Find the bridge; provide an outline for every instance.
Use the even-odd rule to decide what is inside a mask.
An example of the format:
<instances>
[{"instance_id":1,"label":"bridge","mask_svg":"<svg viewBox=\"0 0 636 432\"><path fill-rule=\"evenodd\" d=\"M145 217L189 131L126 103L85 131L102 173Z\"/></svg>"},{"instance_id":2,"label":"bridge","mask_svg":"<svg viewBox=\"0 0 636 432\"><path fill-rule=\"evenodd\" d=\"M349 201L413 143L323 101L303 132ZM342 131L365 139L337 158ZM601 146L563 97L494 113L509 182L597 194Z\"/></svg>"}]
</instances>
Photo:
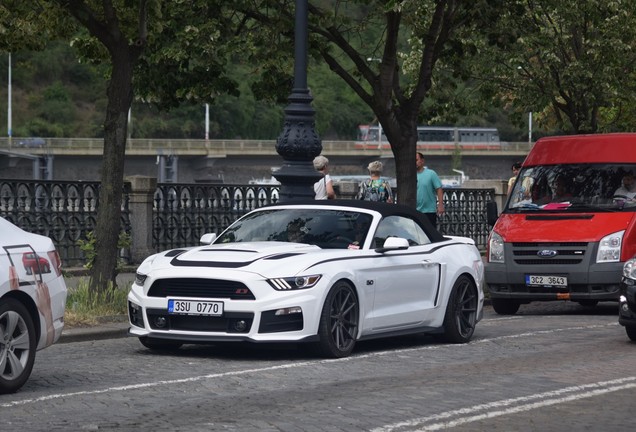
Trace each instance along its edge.
<instances>
[{"instance_id":1,"label":"bridge","mask_svg":"<svg viewBox=\"0 0 636 432\"><path fill-rule=\"evenodd\" d=\"M270 178L272 169L281 165L282 159L275 151L276 140L266 140L144 139L131 138L127 142L125 175L140 175L157 176L160 181L188 182L221 181L231 179L232 183L246 182L251 179ZM42 141L28 141L18 138L0 138L0 172L3 178L98 180L103 150L103 138L47 138ZM479 145L472 143L459 143L462 168L472 178L502 178L509 176L510 164L515 161L524 159L533 143L525 142L503 142L499 144ZM387 143L380 145L355 141L333 141L323 140L323 153L331 160L332 174L366 174L366 163L379 158L385 162L387 176L394 176L393 155ZM426 155L427 161L438 173L451 172L449 160L456 154L455 143L419 142L418 149Z\"/></svg>"}]
</instances>

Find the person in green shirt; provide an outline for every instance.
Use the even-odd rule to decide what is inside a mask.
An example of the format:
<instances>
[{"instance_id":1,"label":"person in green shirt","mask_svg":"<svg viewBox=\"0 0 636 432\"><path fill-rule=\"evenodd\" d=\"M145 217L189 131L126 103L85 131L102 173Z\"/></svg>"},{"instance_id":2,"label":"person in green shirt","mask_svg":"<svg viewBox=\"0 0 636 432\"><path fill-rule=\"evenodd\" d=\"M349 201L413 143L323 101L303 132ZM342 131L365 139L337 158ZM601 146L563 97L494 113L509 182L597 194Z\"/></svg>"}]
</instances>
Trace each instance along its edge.
<instances>
[{"instance_id":1,"label":"person in green shirt","mask_svg":"<svg viewBox=\"0 0 636 432\"><path fill-rule=\"evenodd\" d=\"M442 184L440 179L436 172L426 167L423 153L417 152L416 157L417 181L416 189L417 193L416 198L416 209L426 215L435 228L437 225L437 217L442 215L444 211L443 195Z\"/></svg>"}]
</instances>

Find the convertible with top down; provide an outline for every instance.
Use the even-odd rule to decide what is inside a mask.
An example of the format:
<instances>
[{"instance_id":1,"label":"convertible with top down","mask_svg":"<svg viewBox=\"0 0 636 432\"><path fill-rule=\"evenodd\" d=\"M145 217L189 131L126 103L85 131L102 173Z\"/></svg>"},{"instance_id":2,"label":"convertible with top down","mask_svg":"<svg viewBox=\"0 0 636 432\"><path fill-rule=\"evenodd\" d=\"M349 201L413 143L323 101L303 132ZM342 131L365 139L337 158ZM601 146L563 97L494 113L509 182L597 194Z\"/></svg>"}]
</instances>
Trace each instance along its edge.
<instances>
[{"instance_id":1,"label":"convertible with top down","mask_svg":"<svg viewBox=\"0 0 636 432\"><path fill-rule=\"evenodd\" d=\"M417 333L439 334L450 343L466 343L471 339L483 308L483 262L473 239L441 235L420 212L402 205L348 200L326 200L277 204L254 210L239 219L218 235L211 233L202 235L200 246L169 250L149 256L138 268L128 298L130 335L137 337L144 346L154 350L178 349L182 344L228 341L310 343L325 357L343 357L351 354L357 341L375 338Z\"/></svg>"}]
</instances>

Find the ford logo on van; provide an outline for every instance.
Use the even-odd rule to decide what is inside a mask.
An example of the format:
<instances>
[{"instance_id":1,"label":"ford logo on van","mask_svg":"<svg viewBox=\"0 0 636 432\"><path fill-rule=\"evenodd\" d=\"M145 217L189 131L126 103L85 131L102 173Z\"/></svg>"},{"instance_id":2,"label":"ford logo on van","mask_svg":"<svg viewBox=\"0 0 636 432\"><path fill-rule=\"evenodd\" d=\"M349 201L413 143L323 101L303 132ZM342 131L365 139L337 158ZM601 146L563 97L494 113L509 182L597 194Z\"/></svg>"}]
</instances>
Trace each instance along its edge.
<instances>
[{"instance_id":1,"label":"ford logo on van","mask_svg":"<svg viewBox=\"0 0 636 432\"><path fill-rule=\"evenodd\" d=\"M550 258L554 257L558 255L558 252L555 250L541 250L537 252L537 255L540 257L546 258Z\"/></svg>"}]
</instances>

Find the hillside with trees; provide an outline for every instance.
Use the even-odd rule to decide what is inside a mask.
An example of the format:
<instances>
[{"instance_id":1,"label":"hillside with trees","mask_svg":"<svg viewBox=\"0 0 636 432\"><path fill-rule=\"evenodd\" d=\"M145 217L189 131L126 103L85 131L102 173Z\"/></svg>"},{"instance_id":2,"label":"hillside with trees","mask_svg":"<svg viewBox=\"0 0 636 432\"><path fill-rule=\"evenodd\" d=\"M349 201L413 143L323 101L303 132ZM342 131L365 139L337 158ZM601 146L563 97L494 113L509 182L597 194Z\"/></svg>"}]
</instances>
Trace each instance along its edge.
<instances>
[{"instance_id":1,"label":"hillside with trees","mask_svg":"<svg viewBox=\"0 0 636 432\"><path fill-rule=\"evenodd\" d=\"M105 67L80 62L68 42L57 41L50 44L42 51L23 51L12 54L12 124L14 137L102 137L106 94ZM209 139L276 139L282 128L284 101L257 100L251 89L250 70L245 65L235 64L236 74L242 77L239 96L219 95L214 103L209 106ZM351 89L333 75L326 65L313 62L308 74L308 81L314 97L313 107L316 111L316 126L322 139L349 140L356 137L356 125L374 122L374 115ZM131 111L130 136L134 138L186 138L199 139L205 137L205 106L197 104L185 103L168 111L158 109L155 105L135 99ZM512 123L503 109L492 109L488 111L457 112L435 117L431 124L469 126L498 127L503 140L522 141L527 140L527 127L522 121L516 125ZM0 136L7 136L8 54L0 54ZM457 96L464 98L469 92Z\"/></svg>"}]
</instances>

